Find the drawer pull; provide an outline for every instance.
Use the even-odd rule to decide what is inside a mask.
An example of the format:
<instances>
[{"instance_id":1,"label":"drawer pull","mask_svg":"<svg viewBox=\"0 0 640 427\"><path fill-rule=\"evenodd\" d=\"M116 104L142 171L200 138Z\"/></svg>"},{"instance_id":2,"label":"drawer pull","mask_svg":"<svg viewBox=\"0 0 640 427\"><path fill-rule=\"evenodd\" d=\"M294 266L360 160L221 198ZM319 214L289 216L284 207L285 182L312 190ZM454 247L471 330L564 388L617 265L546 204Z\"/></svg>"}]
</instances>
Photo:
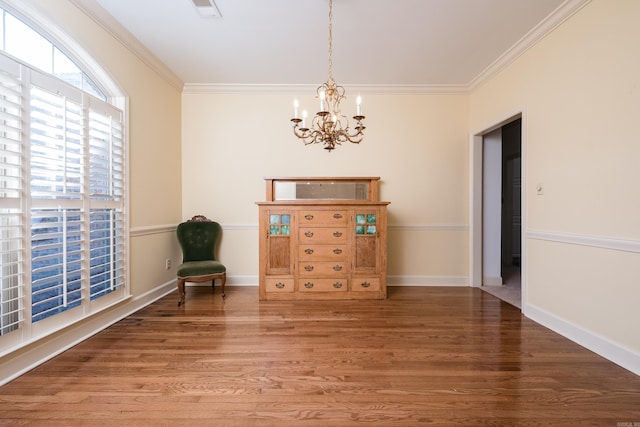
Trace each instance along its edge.
<instances>
[{"instance_id":1,"label":"drawer pull","mask_svg":"<svg viewBox=\"0 0 640 427\"><path fill-rule=\"evenodd\" d=\"M308 254L309 255L314 253L314 250L309 248L304 250L305 254Z\"/></svg>"},{"instance_id":2,"label":"drawer pull","mask_svg":"<svg viewBox=\"0 0 640 427\"><path fill-rule=\"evenodd\" d=\"M338 231L335 231L333 234L334 237L340 237L342 236L342 232Z\"/></svg>"},{"instance_id":3,"label":"drawer pull","mask_svg":"<svg viewBox=\"0 0 640 427\"><path fill-rule=\"evenodd\" d=\"M305 215L305 219L307 220L311 220L315 217L314 216L310 214L306 214L308 215Z\"/></svg>"},{"instance_id":4,"label":"drawer pull","mask_svg":"<svg viewBox=\"0 0 640 427\"><path fill-rule=\"evenodd\" d=\"M283 289L285 286L285 284L281 282L279 282L275 284L275 287L279 289Z\"/></svg>"},{"instance_id":5,"label":"drawer pull","mask_svg":"<svg viewBox=\"0 0 640 427\"><path fill-rule=\"evenodd\" d=\"M362 282L361 285L362 287L367 288L371 286L372 285L368 282Z\"/></svg>"},{"instance_id":6,"label":"drawer pull","mask_svg":"<svg viewBox=\"0 0 640 427\"><path fill-rule=\"evenodd\" d=\"M343 216L339 213L337 213L333 215L333 218L336 219L341 219L342 217Z\"/></svg>"},{"instance_id":7,"label":"drawer pull","mask_svg":"<svg viewBox=\"0 0 640 427\"><path fill-rule=\"evenodd\" d=\"M304 284L305 288L309 289L313 288L314 284L312 282L308 282Z\"/></svg>"},{"instance_id":8,"label":"drawer pull","mask_svg":"<svg viewBox=\"0 0 640 427\"><path fill-rule=\"evenodd\" d=\"M333 253L336 254L340 254L342 253L342 249L338 248L337 248L333 250Z\"/></svg>"},{"instance_id":9,"label":"drawer pull","mask_svg":"<svg viewBox=\"0 0 640 427\"><path fill-rule=\"evenodd\" d=\"M333 268L334 271L340 271L344 268L340 265L335 265Z\"/></svg>"},{"instance_id":10,"label":"drawer pull","mask_svg":"<svg viewBox=\"0 0 640 427\"><path fill-rule=\"evenodd\" d=\"M311 231L306 231L305 234L306 237L313 237L314 233Z\"/></svg>"},{"instance_id":11,"label":"drawer pull","mask_svg":"<svg viewBox=\"0 0 640 427\"><path fill-rule=\"evenodd\" d=\"M312 265L308 265L304 267L305 270L309 272L312 271L313 271L314 267Z\"/></svg>"},{"instance_id":12,"label":"drawer pull","mask_svg":"<svg viewBox=\"0 0 640 427\"><path fill-rule=\"evenodd\" d=\"M335 282L333 285L334 288L339 289L343 286L341 282Z\"/></svg>"}]
</instances>

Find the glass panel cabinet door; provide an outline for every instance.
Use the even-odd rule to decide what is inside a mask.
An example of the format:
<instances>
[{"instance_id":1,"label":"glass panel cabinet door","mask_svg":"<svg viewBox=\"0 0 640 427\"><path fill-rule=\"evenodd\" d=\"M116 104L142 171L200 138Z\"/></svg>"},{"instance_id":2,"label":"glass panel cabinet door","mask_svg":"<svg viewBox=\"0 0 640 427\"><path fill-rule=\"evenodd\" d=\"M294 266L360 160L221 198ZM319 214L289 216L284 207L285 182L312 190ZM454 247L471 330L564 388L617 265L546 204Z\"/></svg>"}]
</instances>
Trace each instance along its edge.
<instances>
[{"instance_id":1,"label":"glass panel cabinet door","mask_svg":"<svg viewBox=\"0 0 640 427\"><path fill-rule=\"evenodd\" d=\"M375 272L377 268L378 249L377 240L378 219L379 217L377 212L370 212L356 211L355 216L355 260L354 267L356 272Z\"/></svg>"},{"instance_id":2,"label":"glass panel cabinet door","mask_svg":"<svg viewBox=\"0 0 640 427\"><path fill-rule=\"evenodd\" d=\"M291 213L287 212L273 212L268 213L268 228L267 245L268 249L267 270L267 274L291 274Z\"/></svg>"}]
</instances>

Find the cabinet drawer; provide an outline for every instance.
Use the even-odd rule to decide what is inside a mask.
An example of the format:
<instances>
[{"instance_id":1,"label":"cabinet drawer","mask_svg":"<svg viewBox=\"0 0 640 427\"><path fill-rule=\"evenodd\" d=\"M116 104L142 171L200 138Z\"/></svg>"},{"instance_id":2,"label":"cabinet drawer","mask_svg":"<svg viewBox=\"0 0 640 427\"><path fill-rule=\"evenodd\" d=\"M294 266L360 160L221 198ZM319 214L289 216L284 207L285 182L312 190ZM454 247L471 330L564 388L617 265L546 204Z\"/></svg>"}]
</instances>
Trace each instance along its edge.
<instances>
[{"instance_id":1,"label":"cabinet drawer","mask_svg":"<svg viewBox=\"0 0 640 427\"><path fill-rule=\"evenodd\" d=\"M343 226L347 224L348 215L347 211L333 210L307 210L299 212L299 224L302 226L312 225L313 226Z\"/></svg>"},{"instance_id":2,"label":"cabinet drawer","mask_svg":"<svg viewBox=\"0 0 640 427\"><path fill-rule=\"evenodd\" d=\"M335 278L331 279L323 278L308 278L299 280L299 292L346 292L348 289L348 282L346 278Z\"/></svg>"},{"instance_id":3,"label":"cabinet drawer","mask_svg":"<svg viewBox=\"0 0 640 427\"><path fill-rule=\"evenodd\" d=\"M378 292L380 289L380 278L364 277L356 277L352 279L351 286L351 291L373 291Z\"/></svg>"},{"instance_id":4,"label":"cabinet drawer","mask_svg":"<svg viewBox=\"0 0 640 427\"><path fill-rule=\"evenodd\" d=\"M347 240L347 228L333 227L324 228L320 227L300 227L298 236L300 244L329 243L337 243L346 244Z\"/></svg>"},{"instance_id":5,"label":"cabinet drawer","mask_svg":"<svg viewBox=\"0 0 640 427\"><path fill-rule=\"evenodd\" d=\"M266 278L265 281L265 288L266 292L294 292L294 283L293 279L289 278Z\"/></svg>"},{"instance_id":6,"label":"cabinet drawer","mask_svg":"<svg viewBox=\"0 0 640 427\"><path fill-rule=\"evenodd\" d=\"M299 277L329 277L344 276L348 274L348 263L345 261L337 261L333 262L329 261L302 261L298 263L298 273Z\"/></svg>"},{"instance_id":7,"label":"cabinet drawer","mask_svg":"<svg viewBox=\"0 0 640 427\"><path fill-rule=\"evenodd\" d=\"M308 260L326 261L335 260L348 260L348 245L300 245L298 251L299 259L307 261Z\"/></svg>"}]
</instances>

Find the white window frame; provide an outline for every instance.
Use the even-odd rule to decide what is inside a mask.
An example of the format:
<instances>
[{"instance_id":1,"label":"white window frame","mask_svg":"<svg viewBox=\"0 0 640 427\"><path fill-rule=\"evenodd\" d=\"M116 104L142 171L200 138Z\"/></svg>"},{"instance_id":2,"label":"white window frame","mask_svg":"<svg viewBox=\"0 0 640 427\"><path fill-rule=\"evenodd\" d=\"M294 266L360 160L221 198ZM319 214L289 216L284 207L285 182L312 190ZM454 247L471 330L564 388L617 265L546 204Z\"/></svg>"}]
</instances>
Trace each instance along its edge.
<instances>
[{"instance_id":1,"label":"white window frame","mask_svg":"<svg viewBox=\"0 0 640 427\"><path fill-rule=\"evenodd\" d=\"M106 114L120 114L122 126L122 139L124 162L122 166L124 185L121 201L107 200L91 200L87 195L79 206L86 224L91 209L120 209L122 213L122 228L121 233L123 249L122 259L123 279L120 287L114 291L93 300L90 296L90 285L85 272L82 281L83 300L80 306L54 315L36 322L31 322L31 223L30 214L34 202L31 197L22 196L19 204L23 232L22 239L22 281L20 289L21 305L21 323L18 329L0 336L0 356L4 355L91 316L123 301L130 297L129 240L128 137L128 99L108 74L70 37L62 31L31 5L12 0L0 0L0 7L18 18L44 36L76 63L94 82L98 83L107 96L107 103L84 92L80 94L87 115L90 108L103 109ZM52 76L35 69L3 53L1 59L4 63L11 62L13 69L19 69L20 78L23 84L23 97L28 95L32 81L45 81L58 91L77 94L80 90ZM24 177L22 182L24 191L28 191L29 161L28 154L23 165ZM29 133L30 125L27 121L24 125L23 134L24 144L29 145L31 140ZM0 208L15 204L15 201L0 200ZM37 200L36 204L42 207L47 205L47 201ZM30 116L28 105L23 108L23 115ZM90 241L88 225L83 240ZM89 269L89 260L83 260L84 268ZM53 207L57 206L55 200L50 202ZM87 186L88 176L85 180L85 192Z\"/></svg>"}]
</instances>

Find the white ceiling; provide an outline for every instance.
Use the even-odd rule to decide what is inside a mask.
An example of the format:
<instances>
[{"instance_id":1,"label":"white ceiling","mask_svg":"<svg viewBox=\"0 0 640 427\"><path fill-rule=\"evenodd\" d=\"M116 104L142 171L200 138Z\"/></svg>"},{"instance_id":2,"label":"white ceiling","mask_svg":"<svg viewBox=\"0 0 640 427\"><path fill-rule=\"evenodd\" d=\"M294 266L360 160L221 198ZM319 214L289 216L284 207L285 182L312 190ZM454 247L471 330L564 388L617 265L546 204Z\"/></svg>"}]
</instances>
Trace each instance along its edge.
<instances>
[{"instance_id":1,"label":"white ceiling","mask_svg":"<svg viewBox=\"0 0 640 427\"><path fill-rule=\"evenodd\" d=\"M550 29L572 9L566 5L579 2L578 0L333 0L333 74L337 83L344 85L418 85L469 86L503 58ZM133 36L184 83L231 85L282 85L317 84L326 80L328 72L328 0L214 0L223 17L203 19L199 16L191 0L73 0L115 34L126 40Z\"/></svg>"}]
</instances>

